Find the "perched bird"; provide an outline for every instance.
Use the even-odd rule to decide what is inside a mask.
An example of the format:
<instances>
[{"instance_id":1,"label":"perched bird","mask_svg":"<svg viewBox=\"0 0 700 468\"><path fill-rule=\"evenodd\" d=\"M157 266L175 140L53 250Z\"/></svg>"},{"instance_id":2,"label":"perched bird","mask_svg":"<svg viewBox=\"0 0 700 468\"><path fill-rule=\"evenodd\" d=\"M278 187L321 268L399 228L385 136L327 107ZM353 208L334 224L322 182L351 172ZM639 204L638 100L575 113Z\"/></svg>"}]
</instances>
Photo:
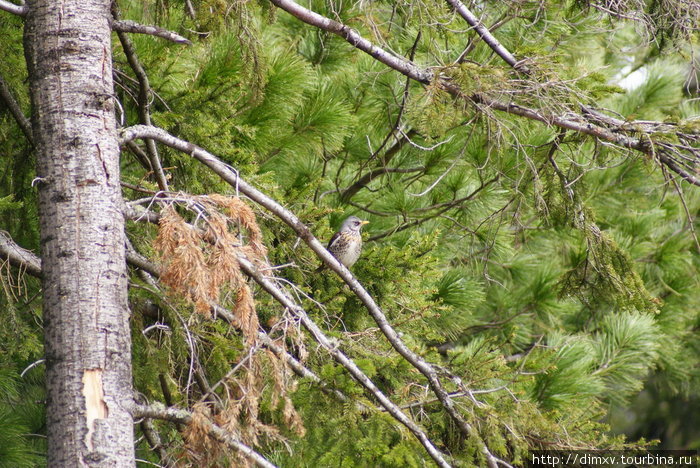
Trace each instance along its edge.
<instances>
[{"instance_id":1,"label":"perched bird","mask_svg":"<svg viewBox=\"0 0 700 468\"><path fill-rule=\"evenodd\" d=\"M349 268L357 261L361 253L362 243L361 230L363 225L369 223L369 221L362 220L355 216L349 216L342 224L340 229L330 239L327 249L340 263ZM325 264L319 267L316 271L321 271L325 266Z\"/></svg>"}]
</instances>

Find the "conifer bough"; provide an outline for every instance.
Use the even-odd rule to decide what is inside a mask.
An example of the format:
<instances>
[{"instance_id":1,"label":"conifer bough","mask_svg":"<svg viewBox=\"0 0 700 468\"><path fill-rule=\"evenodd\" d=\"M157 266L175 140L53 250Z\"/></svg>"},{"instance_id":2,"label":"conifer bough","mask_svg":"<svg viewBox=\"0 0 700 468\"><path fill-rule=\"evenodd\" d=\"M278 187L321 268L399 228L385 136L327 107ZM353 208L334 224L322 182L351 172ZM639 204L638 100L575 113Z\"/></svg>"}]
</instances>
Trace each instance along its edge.
<instances>
[{"instance_id":1,"label":"conifer bough","mask_svg":"<svg viewBox=\"0 0 700 468\"><path fill-rule=\"evenodd\" d=\"M505 103L481 93L465 95L457 85L443 76L436 76L432 71L422 69L408 59L392 54L362 37L359 33L348 26L312 11L291 0L269 0L275 5L303 22L337 35L344 39L354 47L365 52L378 61L414 80L427 85L435 83L453 96L469 100L477 105L553 125L568 130L579 132L616 145L638 151L650 156L691 184L700 186L700 179L697 175L700 170L700 150L686 145L652 140L652 131L645 131L644 127L632 121L631 129L614 126L607 128L593 123L596 119L588 119L583 115L567 113L571 117L563 117L511 103ZM489 46L510 65L522 71L526 71L515 59L486 29L459 1L447 0L476 30ZM637 138L624 134L628 131L638 135L641 131L643 137ZM698 135L684 135L696 141ZM671 132L670 136L674 137L683 135ZM690 152L690 157L681 153Z\"/></svg>"}]
</instances>

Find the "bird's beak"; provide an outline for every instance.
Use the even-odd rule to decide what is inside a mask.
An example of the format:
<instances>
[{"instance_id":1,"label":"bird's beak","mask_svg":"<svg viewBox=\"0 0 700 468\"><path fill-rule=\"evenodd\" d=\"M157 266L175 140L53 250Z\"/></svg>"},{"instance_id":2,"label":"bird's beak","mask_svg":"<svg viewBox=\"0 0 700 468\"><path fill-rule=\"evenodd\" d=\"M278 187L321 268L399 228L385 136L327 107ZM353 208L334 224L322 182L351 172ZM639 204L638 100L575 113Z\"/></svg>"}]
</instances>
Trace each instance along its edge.
<instances>
[{"instance_id":1,"label":"bird's beak","mask_svg":"<svg viewBox=\"0 0 700 468\"><path fill-rule=\"evenodd\" d=\"M361 221L361 225L365 225L370 223L370 222L366 220L362 220L364 221Z\"/></svg>"}]
</instances>

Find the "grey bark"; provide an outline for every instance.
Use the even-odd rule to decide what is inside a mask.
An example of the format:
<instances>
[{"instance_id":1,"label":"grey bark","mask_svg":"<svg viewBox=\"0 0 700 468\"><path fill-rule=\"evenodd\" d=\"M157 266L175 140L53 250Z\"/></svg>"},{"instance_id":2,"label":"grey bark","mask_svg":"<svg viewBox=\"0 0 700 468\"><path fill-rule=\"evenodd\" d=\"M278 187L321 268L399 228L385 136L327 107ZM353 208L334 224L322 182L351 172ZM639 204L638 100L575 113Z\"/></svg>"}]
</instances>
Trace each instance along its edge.
<instances>
[{"instance_id":1,"label":"grey bark","mask_svg":"<svg viewBox=\"0 0 700 468\"><path fill-rule=\"evenodd\" d=\"M124 230L119 180L119 152L113 106L110 22L110 0L29 0L26 5L25 46L33 111L33 131L37 154L44 315L47 392L48 465L56 467L134 467L133 422L128 409L133 403L124 242Z\"/></svg>"}]
</instances>

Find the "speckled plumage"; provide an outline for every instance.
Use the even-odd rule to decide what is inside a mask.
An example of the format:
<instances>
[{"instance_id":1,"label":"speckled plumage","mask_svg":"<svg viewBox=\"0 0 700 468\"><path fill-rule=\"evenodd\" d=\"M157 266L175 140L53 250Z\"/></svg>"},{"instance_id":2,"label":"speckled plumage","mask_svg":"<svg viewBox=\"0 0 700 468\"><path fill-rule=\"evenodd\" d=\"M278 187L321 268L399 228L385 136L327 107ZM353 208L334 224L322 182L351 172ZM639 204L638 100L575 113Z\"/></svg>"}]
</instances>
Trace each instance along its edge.
<instances>
[{"instance_id":1,"label":"speckled plumage","mask_svg":"<svg viewBox=\"0 0 700 468\"><path fill-rule=\"evenodd\" d=\"M368 221L364 221L354 216L350 216L342 224L340 230L333 235L330 240L327 248L329 252L345 266L349 268L357 261L361 253L362 245L361 229L363 225L368 223ZM323 264L318 270L323 269Z\"/></svg>"}]
</instances>

